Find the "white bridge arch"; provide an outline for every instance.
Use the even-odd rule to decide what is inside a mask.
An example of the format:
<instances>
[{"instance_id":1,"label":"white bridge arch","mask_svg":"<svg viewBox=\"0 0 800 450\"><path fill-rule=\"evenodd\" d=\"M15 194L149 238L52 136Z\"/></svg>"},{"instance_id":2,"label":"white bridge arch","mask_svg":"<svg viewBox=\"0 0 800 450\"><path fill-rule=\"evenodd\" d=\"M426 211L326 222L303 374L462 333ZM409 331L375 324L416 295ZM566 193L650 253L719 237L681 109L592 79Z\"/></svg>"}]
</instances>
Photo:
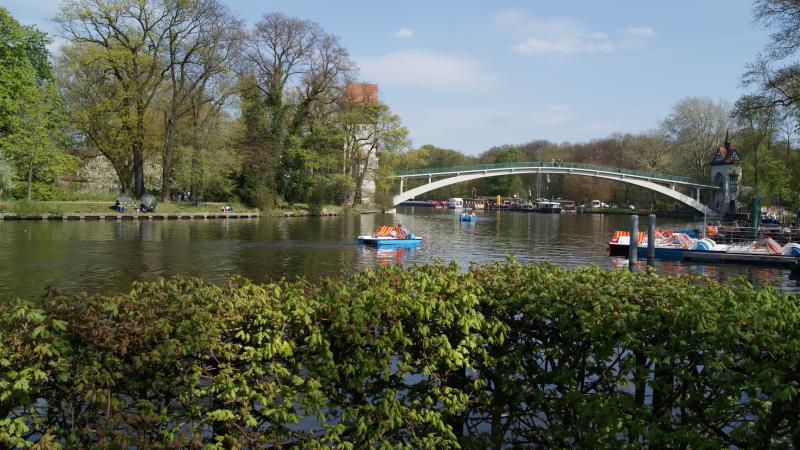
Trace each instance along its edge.
<instances>
[{"instance_id":1,"label":"white bridge arch","mask_svg":"<svg viewBox=\"0 0 800 450\"><path fill-rule=\"evenodd\" d=\"M569 163L548 163L530 162L456 167L436 169L425 169L401 172L394 176L400 180L400 193L393 197L393 206L397 206L407 200L439 188L467 181L483 178L507 175L538 174L553 174L587 176L612 180L639 186L657 192L687 205L704 214L712 216L718 214L699 201L700 191L704 189L715 190L720 188L707 182L700 182L684 177L583 164ZM428 178L428 183L403 192L404 181L414 178ZM676 190L678 186L686 187L695 191L695 198Z\"/></svg>"}]
</instances>

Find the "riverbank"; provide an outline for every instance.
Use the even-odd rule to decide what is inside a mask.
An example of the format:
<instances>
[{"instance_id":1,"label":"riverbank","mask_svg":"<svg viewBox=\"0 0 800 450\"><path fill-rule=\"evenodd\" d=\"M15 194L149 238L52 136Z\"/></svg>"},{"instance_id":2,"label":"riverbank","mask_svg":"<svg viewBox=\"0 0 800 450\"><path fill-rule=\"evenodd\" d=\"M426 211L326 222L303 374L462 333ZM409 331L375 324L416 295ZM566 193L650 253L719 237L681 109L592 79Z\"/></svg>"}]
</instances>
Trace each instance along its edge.
<instances>
[{"instance_id":1,"label":"riverbank","mask_svg":"<svg viewBox=\"0 0 800 450\"><path fill-rule=\"evenodd\" d=\"M607 271L591 265L567 270L550 264L524 265L512 261L461 268L454 264L381 268L315 282L303 280L256 284L238 277L216 285L192 278L138 283L121 295L61 294L51 288L39 300L0 302L0 446L23 447L67 442L76 447L185 447L225 443L229 447L334 447L343 441L359 447L468 448L503 448L534 442L543 447L615 448L620 447L756 447L768 441L776 446L797 446L796 357L800 350L800 297L740 282L730 286L699 278L661 276L651 272Z\"/></svg>"},{"instance_id":2,"label":"riverbank","mask_svg":"<svg viewBox=\"0 0 800 450\"><path fill-rule=\"evenodd\" d=\"M113 209L113 201L0 201L0 220L86 220L189 219L233 218L250 218L263 216L276 217L292 217L333 216L353 214L371 214L380 212L379 209L366 206L348 207L329 205L317 207L304 204L299 204L263 211L237 203L205 202L195 205L188 203L158 203L155 213L139 213L129 206L125 212L118 212ZM225 212L224 207L230 207L232 211Z\"/></svg>"},{"instance_id":3,"label":"riverbank","mask_svg":"<svg viewBox=\"0 0 800 450\"><path fill-rule=\"evenodd\" d=\"M383 211L378 208L367 206L358 206L352 207L346 206L328 205L316 206L304 204L294 204L294 205L268 210L263 214L273 217L304 217L327 216L353 215L366 214L375 214Z\"/></svg>"},{"instance_id":4,"label":"riverbank","mask_svg":"<svg viewBox=\"0 0 800 450\"><path fill-rule=\"evenodd\" d=\"M20 217L27 216L39 216L46 215L54 217L75 214L101 214L105 215L122 214L114 210L114 200L107 201L0 201L0 213L15 215ZM157 204L156 212L164 214L214 214L223 212L223 207L229 206L237 213L258 214L260 210L236 203L232 204L220 202L205 202L195 205L187 202L179 203L167 202ZM134 204L128 207L125 213L130 214L135 213Z\"/></svg>"}]
</instances>

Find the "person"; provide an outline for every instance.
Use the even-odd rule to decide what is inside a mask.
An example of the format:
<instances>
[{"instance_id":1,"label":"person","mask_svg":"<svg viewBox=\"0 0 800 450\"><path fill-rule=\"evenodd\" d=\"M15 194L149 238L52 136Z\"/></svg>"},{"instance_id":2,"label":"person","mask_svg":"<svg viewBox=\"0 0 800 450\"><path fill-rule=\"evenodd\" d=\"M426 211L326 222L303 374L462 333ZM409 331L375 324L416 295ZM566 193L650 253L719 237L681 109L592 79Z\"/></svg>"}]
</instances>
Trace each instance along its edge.
<instances>
[{"instance_id":1,"label":"person","mask_svg":"<svg viewBox=\"0 0 800 450\"><path fill-rule=\"evenodd\" d=\"M413 233L412 233L406 228L401 224L399 224L400 229L403 236L400 237L404 238L409 239L413 237Z\"/></svg>"}]
</instances>

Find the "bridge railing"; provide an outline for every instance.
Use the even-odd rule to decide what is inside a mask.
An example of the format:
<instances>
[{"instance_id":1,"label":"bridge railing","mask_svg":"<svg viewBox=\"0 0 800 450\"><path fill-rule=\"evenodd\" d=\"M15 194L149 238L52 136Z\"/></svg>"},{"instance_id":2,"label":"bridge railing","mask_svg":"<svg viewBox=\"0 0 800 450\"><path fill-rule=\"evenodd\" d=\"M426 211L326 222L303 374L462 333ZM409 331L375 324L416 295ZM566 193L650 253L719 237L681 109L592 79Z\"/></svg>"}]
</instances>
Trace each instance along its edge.
<instances>
[{"instance_id":1,"label":"bridge railing","mask_svg":"<svg viewBox=\"0 0 800 450\"><path fill-rule=\"evenodd\" d=\"M689 177L674 175L648 172L629 169L570 162L526 161L528 162L515 162L462 166L440 167L405 170L395 170L395 176L409 177L460 172L472 172L486 170L515 168L542 167L570 168L600 171L623 174L666 181L671 181L682 184L703 185L711 185L711 180L697 180Z\"/></svg>"}]
</instances>

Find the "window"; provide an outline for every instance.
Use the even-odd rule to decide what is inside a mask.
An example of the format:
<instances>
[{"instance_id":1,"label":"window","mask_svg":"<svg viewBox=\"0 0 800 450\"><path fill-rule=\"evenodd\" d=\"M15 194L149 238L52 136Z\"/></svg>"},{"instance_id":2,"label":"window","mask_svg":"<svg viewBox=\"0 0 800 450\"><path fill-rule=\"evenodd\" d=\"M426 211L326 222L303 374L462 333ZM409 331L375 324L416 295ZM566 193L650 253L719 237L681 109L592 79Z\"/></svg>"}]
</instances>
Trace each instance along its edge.
<instances>
[{"instance_id":1,"label":"window","mask_svg":"<svg viewBox=\"0 0 800 450\"><path fill-rule=\"evenodd\" d=\"M729 190L732 192L736 192L738 189L738 175L733 173L729 175Z\"/></svg>"}]
</instances>

